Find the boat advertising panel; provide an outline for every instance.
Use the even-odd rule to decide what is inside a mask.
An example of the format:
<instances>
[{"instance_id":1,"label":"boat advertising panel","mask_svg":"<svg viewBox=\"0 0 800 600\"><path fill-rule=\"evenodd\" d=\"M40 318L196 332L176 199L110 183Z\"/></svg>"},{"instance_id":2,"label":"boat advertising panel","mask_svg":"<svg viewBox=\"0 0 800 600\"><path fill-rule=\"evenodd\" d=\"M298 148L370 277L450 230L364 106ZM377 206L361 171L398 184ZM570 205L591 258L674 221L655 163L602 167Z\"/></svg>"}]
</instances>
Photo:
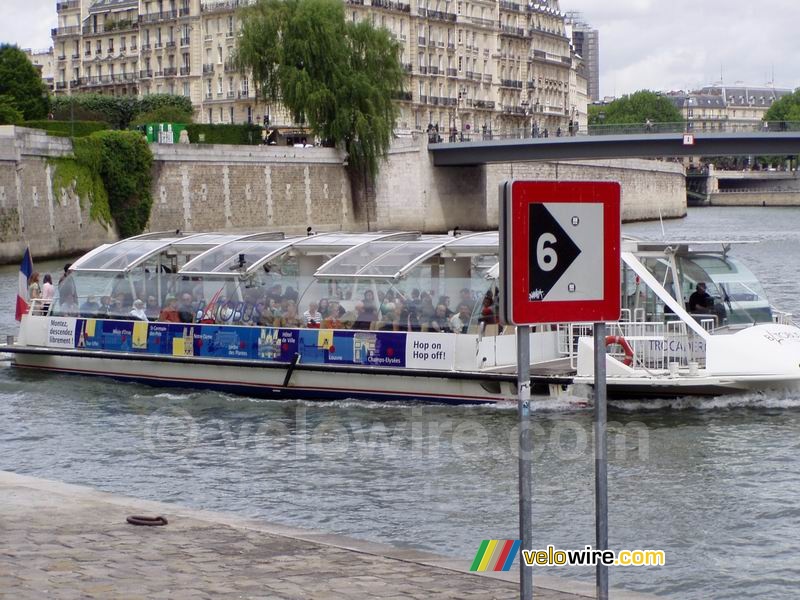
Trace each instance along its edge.
<instances>
[{"instance_id":1,"label":"boat advertising panel","mask_svg":"<svg viewBox=\"0 0 800 600\"><path fill-rule=\"evenodd\" d=\"M455 341L453 335L396 332L311 329L293 329L196 324L185 324L74 318L50 318L47 346L109 352L141 353L150 355L183 356L254 360L288 363L299 353L302 364L337 364L403 368L407 367L440 370L452 370L455 357Z\"/></svg>"}]
</instances>

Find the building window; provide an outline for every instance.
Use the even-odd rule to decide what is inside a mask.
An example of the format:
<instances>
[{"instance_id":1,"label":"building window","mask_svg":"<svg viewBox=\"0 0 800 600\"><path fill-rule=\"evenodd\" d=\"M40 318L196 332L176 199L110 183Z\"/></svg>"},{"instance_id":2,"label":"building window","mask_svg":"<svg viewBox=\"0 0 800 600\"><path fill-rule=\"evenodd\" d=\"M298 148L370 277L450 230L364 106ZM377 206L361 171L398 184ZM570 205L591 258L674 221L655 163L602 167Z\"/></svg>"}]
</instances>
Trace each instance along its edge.
<instances>
[{"instance_id":1,"label":"building window","mask_svg":"<svg viewBox=\"0 0 800 600\"><path fill-rule=\"evenodd\" d=\"M222 77L218 77L218 86L217 93L220 95L224 94L223 93L223 79Z\"/></svg>"},{"instance_id":2,"label":"building window","mask_svg":"<svg viewBox=\"0 0 800 600\"><path fill-rule=\"evenodd\" d=\"M232 125L234 122L234 109L232 105L229 109L229 121Z\"/></svg>"},{"instance_id":3,"label":"building window","mask_svg":"<svg viewBox=\"0 0 800 600\"><path fill-rule=\"evenodd\" d=\"M458 57L458 71L460 72L462 71L463 61L462 57Z\"/></svg>"},{"instance_id":4,"label":"building window","mask_svg":"<svg viewBox=\"0 0 800 600\"><path fill-rule=\"evenodd\" d=\"M101 40L97 40L96 45L96 54L101 54L102 52L102 42Z\"/></svg>"},{"instance_id":5,"label":"building window","mask_svg":"<svg viewBox=\"0 0 800 600\"><path fill-rule=\"evenodd\" d=\"M214 123L213 122L213 118L212 109L209 108L208 111L208 118L207 122L210 124Z\"/></svg>"},{"instance_id":6,"label":"building window","mask_svg":"<svg viewBox=\"0 0 800 600\"><path fill-rule=\"evenodd\" d=\"M249 95L249 82L247 78L243 78L241 85L241 88L243 96L248 97Z\"/></svg>"},{"instance_id":7,"label":"building window","mask_svg":"<svg viewBox=\"0 0 800 600\"><path fill-rule=\"evenodd\" d=\"M188 97L190 97L191 93L190 86L189 82L184 82L183 85L183 96Z\"/></svg>"}]
</instances>

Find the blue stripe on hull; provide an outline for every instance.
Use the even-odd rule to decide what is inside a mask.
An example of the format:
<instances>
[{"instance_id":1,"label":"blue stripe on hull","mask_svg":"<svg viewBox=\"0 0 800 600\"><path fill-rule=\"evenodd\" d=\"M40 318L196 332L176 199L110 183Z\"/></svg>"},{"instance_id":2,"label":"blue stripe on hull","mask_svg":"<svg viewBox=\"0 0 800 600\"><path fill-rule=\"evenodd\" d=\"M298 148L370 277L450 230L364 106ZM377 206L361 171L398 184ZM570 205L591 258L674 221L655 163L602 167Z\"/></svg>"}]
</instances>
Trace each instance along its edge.
<instances>
[{"instance_id":1,"label":"blue stripe on hull","mask_svg":"<svg viewBox=\"0 0 800 600\"><path fill-rule=\"evenodd\" d=\"M67 369L14 364L18 368L46 371L75 376L86 375L110 378L115 380L136 383L156 388L163 387L191 390L208 390L266 399L295 400L343 400L352 399L381 402L388 401L408 401L433 402L443 404L459 405L494 404L491 400L475 400L447 396L377 392L371 393L353 391L309 389L298 387L275 387L234 383L191 382L178 381L161 378L156 379L120 374L73 372Z\"/></svg>"}]
</instances>

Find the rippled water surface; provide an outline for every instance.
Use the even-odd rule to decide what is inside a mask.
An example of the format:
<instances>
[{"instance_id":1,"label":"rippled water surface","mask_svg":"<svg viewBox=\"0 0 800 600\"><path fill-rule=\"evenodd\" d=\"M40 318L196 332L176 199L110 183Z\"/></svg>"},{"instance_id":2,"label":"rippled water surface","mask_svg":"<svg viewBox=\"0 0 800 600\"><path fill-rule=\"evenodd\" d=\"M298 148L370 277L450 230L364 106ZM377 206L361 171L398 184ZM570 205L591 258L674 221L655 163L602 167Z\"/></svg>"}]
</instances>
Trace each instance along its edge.
<instances>
[{"instance_id":1,"label":"rippled water surface","mask_svg":"<svg viewBox=\"0 0 800 600\"><path fill-rule=\"evenodd\" d=\"M95 378L38 375L3 366L0 371L0 469L87 485L122 494L224 511L440 552L471 561L481 538L517 538L517 463L510 446L517 415L512 408L428 406L350 402L324 403L262 401L207 392L165 390ZM611 569L611 585L680 598L796 598L800 587L800 458L800 393L743 395L710 400L688 398L644 406L631 402L615 405L610 450L610 539L613 548L659 548L667 551L667 567ZM536 442L534 538L537 546L579 548L594 542L591 412L568 400L534 413ZM761 240L734 250L762 280L772 300L780 307L800 314L800 209L705 209L693 209L685 220L664 222L665 238ZM0 333L14 333L13 308L17 269L0 268ZM660 223L626 225L627 233L661 239ZM589 579L591 569L549 569L548 574ZM41 263L36 270L58 272L60 264Z\"/></svg>"}]
</instances>

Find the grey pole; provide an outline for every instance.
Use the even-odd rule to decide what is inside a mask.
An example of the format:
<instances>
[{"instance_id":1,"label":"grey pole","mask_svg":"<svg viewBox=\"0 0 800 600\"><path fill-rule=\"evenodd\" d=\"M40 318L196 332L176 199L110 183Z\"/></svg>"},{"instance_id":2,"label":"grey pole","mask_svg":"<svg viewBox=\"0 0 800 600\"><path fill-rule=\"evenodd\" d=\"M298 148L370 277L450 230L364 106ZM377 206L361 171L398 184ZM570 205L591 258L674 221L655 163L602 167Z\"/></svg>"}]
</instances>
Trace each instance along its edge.
<instances>
[{"instance_id":1,"label":"grey pole","mask_svg":"<svg viewBox=\"0 0 800 600\"><path fill-rule=\"evenodd\" d=\"M519 516L521 549L528 550L532 548L532 463L533 441L530 420L530 326L518 326L516 330L517 354L517 371L519 434L518 461L519 473ZM520 551L520 600L529 600L533 598L533 570L525 565Z\"/></svg>"},{"instance_id":2,"label":"grey pole","mask_svg":"<svg viewBox=\"0 0 800 600\"><path fill-rule=\"evenodd\" d=\"M606 327L605 323L594 323L594 406L595 476L595 492L596 550L603 551L608 549L608 504L607 481L607 406L606 383ZM601 600L608 600L608 567L599 563L596 567L596 599Z\"/></svg>"}]
</instances>

